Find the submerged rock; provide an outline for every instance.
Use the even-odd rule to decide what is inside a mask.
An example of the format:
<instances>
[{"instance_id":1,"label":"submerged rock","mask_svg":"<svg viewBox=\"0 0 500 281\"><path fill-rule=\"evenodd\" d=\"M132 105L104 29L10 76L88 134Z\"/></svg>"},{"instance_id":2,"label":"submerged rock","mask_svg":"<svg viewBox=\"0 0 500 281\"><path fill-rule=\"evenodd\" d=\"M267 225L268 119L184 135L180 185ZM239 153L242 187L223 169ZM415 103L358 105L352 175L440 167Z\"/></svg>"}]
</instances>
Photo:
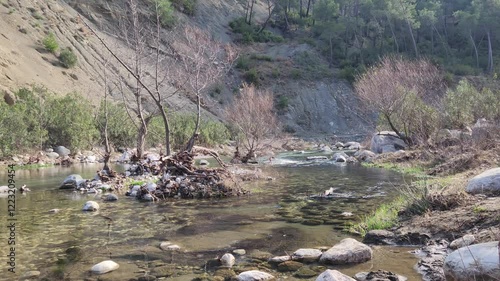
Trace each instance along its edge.
<instances>
[{"instance_id":1,"label":"submerged rock","mask_svg":"<svg viewBox=\"0 0 500 281\"><path fill-rule=\"evenodd\" d=\"M286 261L284 262L279 264L278 267L278 271L283 272L290 272L295 271L302 267L303 265L302 263L295 261Z\"/></svg>"},{"instance_id":2,"label":"submerged rock","mask_svg":"<svg viewBox=\"0 0 500 281\"><path fill-rule=\"evenodd\" d=\"M268 262L271 263L280 263L284 262L289 261L291 260L291 256L278 256L270 258Z\"/></svg>"},{"instance_id":3,"label":"submerged rock","mask_svg":"<svg viewBox=\"0 0 500 281\"><path fill-rule=\"evenodd\" d=\"M115 262L110 260L106 260L95 265L91 268L91 271L96 274L102 274L115 270L119 268L119 264L115 263Z\"/></svg>"},{"instance_id":4,"label":"submerged rock","mask_svg":"<svg viewBox=\"0 0 500 281\"><path fill-rule=\"evenodd\" d=\"M116 201L118 200L118 196L115 194L108 194L104 197L104 201Z\"/></svg>"},{"instance_id":5,"label":"submerged rock","mask_svg":"<svg viewBox=\"0 0 500 281\"><path fill-rule=\"evenodd\" d=\"M98 203L94 201L87 201L84 205L82 210L85 211L95 211L99 210L100 207Z\"/></svg>"},{"instance_id":6,"label":"submerged rock","mask_svg":"<svg viewBox=\"0 0 500 281\"><path fill-rule=\"evenodd\" d=\"M477 244L460 248L447 256L444 262L444 270L445 276L451 280L461 281L476 280L500 280L499 242L497 241L492 242Z\"/></svg>"},{"instance_id":7,"label":"submerged rock","mask_svg":"<svg viewBox=\"0 0 500 281\"><path fill-rule=\"evenodd\" d=\"M328 269L319 275L316 279L316 281L356 281L356 280L348 276L343 274L340 272L336 270L332 270Z\"/></svg>"},{"instance_id":8,"label":"submerged rock","mask_svg":"<svg viewBox=\"0 0 500 281\"><path fill-rule=\"evenodd\" d=\"M469 182L466 188L466 192L473 194L493 194L497 195L500 194L500 168L495 168L486 171L472 178Z\"/></svg>"},{"instance_id":9,"label":"submerged rock","mask_svg":"<svg viewBox=\"0 0 500 281\"><path fill-rule=\"evenodd\" d=\"M337 265L342 264L361 263L372 259L372 249L368 246L354 239L350 238L346 238L342 240L341 239L340 243L334 246L322 254L320 261L322 263Z\"/></svg>"},{"instance_id":10,"label":"submerged rock","mask_svg":"<svg viewBox=\"0 0 500 281\"><path fill-rule=\"evenodd\" d=\"M238 281L258 281L273 280L274 278L274 276L268 273L256 270L251 270L249 271L245 271L239 274L238 277Z\"/></svg>"},{"instance_id":11,"label":"submerged rock","mask_svg":"<svg viewBox=\"0 0 500 281\"><path fill-rule=\"evenodd\" d=\"M358 273L355 275L355 279L359 281L405 281L409 279L405 277L404 276L396 274L392 272L383 270L377 270L379 271L366 272L362 272Z\"/></svg>"}]
</instances>

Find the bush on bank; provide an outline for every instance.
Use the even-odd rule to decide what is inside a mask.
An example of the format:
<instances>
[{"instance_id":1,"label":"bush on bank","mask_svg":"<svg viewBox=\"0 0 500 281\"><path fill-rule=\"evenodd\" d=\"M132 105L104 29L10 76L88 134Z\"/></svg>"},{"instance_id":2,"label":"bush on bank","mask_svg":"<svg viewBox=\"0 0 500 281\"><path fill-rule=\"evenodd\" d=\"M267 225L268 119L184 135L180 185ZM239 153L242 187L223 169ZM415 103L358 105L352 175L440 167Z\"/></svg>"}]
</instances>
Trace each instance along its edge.
<instances>
[{"instance_id":1,"label":"bush on bank","mask_svg":"<svg viewBox=\"0 0 500 281\"><path fill-rule=\"evenodd\" d=\"M0 156L4 157L18 153L23 153L34 149L41 150L47 147L62 145L73 150L80 149L89 149L94 146L103 144L104 137L103 132L105 116L104 102L96 109L88 100L76 93L72 93L62 96L56 95L39 86L33 86L29 88L22 88L14 93L16 102L10 106L4 102L0 102ZM134 147L137 140L137 129L133 121L127 112L123 104L108 102L108 135L111 145L115 147ZM177 150L184 147L193 132L195 125L195 114L179 114L170 115L172 147ZM219 122L211 120L202 120L200 127L200 136L197 144L207 146L213 146L229 139L229 132L225 125ZM149 125L149 133L147 137L147 145L154 146L164 143L164 127L160 117L154 117Z\"/></svg>"}]
</instances>

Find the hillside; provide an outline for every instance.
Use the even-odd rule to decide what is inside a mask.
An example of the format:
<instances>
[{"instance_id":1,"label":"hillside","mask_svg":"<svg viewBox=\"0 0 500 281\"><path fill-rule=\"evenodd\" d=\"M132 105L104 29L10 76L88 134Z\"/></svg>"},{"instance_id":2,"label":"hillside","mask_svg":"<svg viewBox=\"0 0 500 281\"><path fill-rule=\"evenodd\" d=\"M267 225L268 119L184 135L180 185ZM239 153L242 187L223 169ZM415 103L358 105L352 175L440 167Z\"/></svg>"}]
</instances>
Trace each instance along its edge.
<instances>
[{"instance_id":1,"label":"hillside","mask_svg":"<svg viewBox=\"0 0 500 281\"><path fill-rule=\"evenodd\" d=\"M103 61L107 60L109 64L107 75L132 83L128 75L108 53L81 21L79 16L89 23L108 44L120 50L120 56L127 58L132 56L132 51L124 44L119 27L120 14L127 10L126 1L48 1L2 0L0 7L0 35L6 40L0 40L0 87L11 91L34 84L41 85L59 94L78 92L96 103L103 97L104 89ZM240 56L270 56L271 62L257 61L254 67L259 73L259 87L270 90L275 94L277 106L286 131L300 136L353 135L367 132L371 126L370 118L362 115L348 82L333 78L333 70L326 68L326 74L318 73L315 64L323 66L328 64L311 46L292 40L280 43L263 43L248 45L235 45ZM197 1L194 15L190 16L176 11L177 22L175 30L184 25L196 26L210 32L218 41L231 42L235 37L228 25L231 21L244 15L244 1L211 0L207 1ZM220 82L211 87L204 98L205 116L221 116L224 106L229 104L243 81L247 70L235 67ZM76 68L67 69L61 66L56 56L43 48L42 39L52 32L61 48L71 47L79 59ZM172 110L190 111L194 109L193 100L180 93L170 96L167 102ZM264 22L266 13L264 4L257 4L254 9L256 22ZM119 102L124 97L116 90L112 95ZM214 94L213 88L218 88L218 94ZM145 8L147 2L139 1Z\"/></svg>"}]
</instances>

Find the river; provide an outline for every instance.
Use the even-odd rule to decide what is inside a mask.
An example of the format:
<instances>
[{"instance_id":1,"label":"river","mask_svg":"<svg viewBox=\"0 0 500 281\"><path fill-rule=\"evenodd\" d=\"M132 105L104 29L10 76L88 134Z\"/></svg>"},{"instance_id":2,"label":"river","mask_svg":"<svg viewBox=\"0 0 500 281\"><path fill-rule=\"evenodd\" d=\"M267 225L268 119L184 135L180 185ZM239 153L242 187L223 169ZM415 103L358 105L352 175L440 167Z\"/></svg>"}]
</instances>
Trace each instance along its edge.
<instances>
[{"instance_id":1,"label":"river","mask_svg":"<svg viewBox=\"0 0 500 281\"><path fill-rule=\"evenodd\" d=\"M117 202L103 202L98 196L57 189L61 182L66 176L76 173L90 179L101 166L97 164L81 164L70 167L53 167L30 170L18 170L15 175L16 185L26 184L31 190L27 195L17 194L16 213L16 275L7 271L6 257L9 253L7 228L2 226L0 250L2 262L0 280L15 280L28 271L37 270L49 280L57 280L63 276L69 280L83 280L90 277L89 268L102 260L111 259L120 264L120 269L104 275L105 280L126 280L137 278L157 266L170 268L170 280L191 280L208 269L205 265L207 261L237 248L246 249L247 255L237 257L236 264L242 266L255 266L248 257L257 250L281 256L301 248L325 246L330 247L345 237L354 237L342 231L348 223L353 222L373 209L382 202L389 201L395 195L395 186L404 182L402 175L394 172L352 164L339 164L328 162L305 161L305 155L285 154L273 161L274 165L254 166L273 176L274 180L262 180L246 184L245 188L251 191L250 195L240 197L208 200L183 200L175 199L154 203L144 203L120 194ZM381 269L392 271L405 276L412 280L421 280L421 276L413 269L418 259L404 247L374 247L374 260L358 265L348 266L327 266L352 276L357 272ZM81 212L82 205L89 200L98 201L102 209L94 213ZM182 247L180 252L164 252L157 247L164 241L169 241ZM333 187L336 197L332 199L311 199L310 195L318 194ZM7 198L0 198L0 208L2 224L7 224ZM274 273L278 280L315 280L315 277L307 279L297 279L290 273ZM6 169L0 172L1 185L6 184ZM312 270L320 271L326 268L311 265ZM351 212L354 216L344 217L342 212ZM54 208L61 209L58 213L49 213Z\"/></svg>"}]
</instances>

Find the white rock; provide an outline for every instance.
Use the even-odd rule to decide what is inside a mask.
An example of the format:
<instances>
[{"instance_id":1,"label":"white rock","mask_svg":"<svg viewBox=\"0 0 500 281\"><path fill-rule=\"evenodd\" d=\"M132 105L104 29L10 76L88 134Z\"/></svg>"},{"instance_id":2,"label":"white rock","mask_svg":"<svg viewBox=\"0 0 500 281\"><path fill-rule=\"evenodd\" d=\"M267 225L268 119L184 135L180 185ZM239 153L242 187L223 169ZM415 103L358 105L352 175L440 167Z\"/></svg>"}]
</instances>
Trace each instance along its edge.
<instances>
[{"instance_id":1,"label":"white rock","mask_svg":"<svg viewBox=\"0 0 500 281\"><path fill-rule=\"evenodd\" d=\"M154 201L154 199L152 195L150 194L145 194L142 196L142 200L147 201Z\"/></svg>"},{"instance_id":2,"label":"white rock","mask_svg":"<svg viewBox=\"0 0 500 281\"><path fill-rule=\"evenodd\" d=\"M340 272L336 270L332 270L328 269L319 275L316 279L316 281L356 281L356 280L348 276L343 274Z\"/></svg>"},{"instance_id":3,"label":"white rock","mask_svg":"<svg viewBox=\"0 0 500 281\"><path fill-rule=\"evenodd\" d=\"M354 239L350 238L346 238L342 240L341 239L340 243L334 246L322 254L320 260L321 263L333 264L334 265L342 264L361 263L372 259L372 249L368 246Z\"/></svg>"},{"instance_id":4,"label":"white rock","mask_svg":"<svg viewBox=\"0 0 500 281\"><path fill-rule=\"evenodd\" d=\"M52 209L47 212L51 213L56 213L60 212L60 209L59 209L55 208L57 209Z\"/></svg>"},{"instance_id":5,"label":"white rock","mask_svg":"<svg viewBox=\"0 0 500 281\"><path fill-rule=\"evenodd\" d=\"M310 156L305 158L307 159L305 160L326 160L329 158L326 156Z\"/></svg>"},{"instance_id":6,"label":"white rock","mask_svg":"<svg viewBox=\"0 0 500 281\"><path fill-rule=\"evenodd\" d=\"M170 245L165 248L165 250L170 251L178 251L182 248L181 247L175 244L171 245Z\"/></svg>"},{"instance_id":7,"label":"white rock","mask_svg":"<svg viewBox=\"0 0 500 281\"><path fill-rule=\"evenodd\" d=\"M321 250L316 249L312 249L302 248L295 251L292 255L292 260L306 262L314 262L318 260L322 254Z\"/></svg>"},{"instance_id":8,"label":"white rock","mask_svg":"<svg viewBox=\"0 0 500 281\"><path fill-rule=\"evenodd\" d=\"M85 162L89 163L93 163L97 162L97 157L93 155L88 155L90 156L86 156Z\"/></svg>"},{"instance_id":9,"label":"white rock","mask_svg":"<svg viewBox=\"0 0 500 281\"><path fill-rule=\"evenodd\" d=\"M83 209L81 210L86 211L95 211L99 210L99 204L97 202L93 201L87 201L84 205Z\"/></svg>"},{"instance_id":10,"label":"white rock","mask_svg":"<svg viewBox=\"0 0 500 281\"><path fill-rule=\"evenodd\" d=\"M0 186L0 193L8 193L9 187L7 186Z\"/></svg>"},{"instance_id":11,"label":"white rock","mask_svg":"<svg viewBox=\"0 0 500 281\"><path fill-rule=\"evenodd\" d=\"M246 271L239 274L238 276L238 280L241 281L261 281L274 279L274 276L268 273L256 270L249 270L251 271Z\"/></svg>"},{"instance_id":12,"label":"white rock","mask_svg":"<svg viewBox=\"0 0 500 281\"><path fill-rule=\"evenodd\" d=\"M338 152L334 154L332 158L335 162L346 162L348 157L349 157L348 155L343 152Z\"/></svg>"},{"instance_id":13,"label":"white rock","mask_svg":"<svg viewBox=\"0 0 500 281\"><path fill-rule=\"evenodd\" d=\"M221 265L222 267L226 267L231 268L235 263L235 258L232 254L228 253L225 253L220 259Z\"/></svg>"},{"instance_id":14,"label":"white rock","mask_svg":"<svg viewBox=\"0 0 500 281\"><path fill-rule=\"evenodd\" d=\"M106 261L101 262L93 266L91 269L92 272L98 274L102 274L115 270L119 268L119 264L116 263L110 260L106 260Z\"/></svg>"},{"instance_id":15,"label":"white rock","mask_svg":"<svg viewBox=\"0 0 500 281\"><path fill-rule=\"evenodd\" d=\"M492 242L477 244L460 248L447 256L444 262L444 272L448 280L464 281L475 280L500 280L499 242L497 241Z\"/></svg>"},{"instance_id":16,"label":"white rock","mask_svg":"<svg viewBox=\"0 0 500 281\"><path fill-rule=\"evenodd\" d=\"M475 240L475 239L474 235L470 234L467 234L460 238L456 239L449 244L449 248L454 249L456 249L471 245Z\"/></svg>"},{"instance_id":17,"label":"white rock","mask_svg":"<svg viewBox=\"0 0 500 281\"><path fill-rule=\"evenodd\" d=\"M489 194L492 193L496 194L500 194L500 168L493 168L482 173L472 178L469 182L466 188L466 192L474 194L483 193Z\"/></svg>"},{"instance_id":18,"label":"white rock","mask_svg":"<svg viewBox=\"0 0 500 281\"><path fill-rule=\"evenodd\" d=\"M203 159L202 158L199 162L199 165L204 166L208 166L209 164L209 162L207 160Z\"/></svg>"},{"instance_id":19,"label":"white rock","mask_svg":"<svg viewBox=\"0 0 500 281\"><path fill-rule=\"evenodd\" d=\"M235 254L241 256L245 255L246 254L246 250L242 249L236 249L232 251L234 255Z\"/></svg>"},{"instance_id":20,"label":"white rock","mask_svg":"<svg viewBox=\"0 0 500 281\"><path fill-rule=\"evenodd\" d=\"M291 260L291 256L287 256L289 255L285 256L276 256L269 259L269 262L272 263L281 263L286 261L290 261Z\"/></svg>"},{"instance_id":21,"label":"white rock","mask_svg":"<svg viewBox=\"0 0 500 281\"><path fill-rule=\"evenodd\" d=\"M160 248L163 250L167 250L168 245L169 246L173 244L172 243L167 241L165 242L161 242L160 244Z\"/></svg>"}]
</instances>

